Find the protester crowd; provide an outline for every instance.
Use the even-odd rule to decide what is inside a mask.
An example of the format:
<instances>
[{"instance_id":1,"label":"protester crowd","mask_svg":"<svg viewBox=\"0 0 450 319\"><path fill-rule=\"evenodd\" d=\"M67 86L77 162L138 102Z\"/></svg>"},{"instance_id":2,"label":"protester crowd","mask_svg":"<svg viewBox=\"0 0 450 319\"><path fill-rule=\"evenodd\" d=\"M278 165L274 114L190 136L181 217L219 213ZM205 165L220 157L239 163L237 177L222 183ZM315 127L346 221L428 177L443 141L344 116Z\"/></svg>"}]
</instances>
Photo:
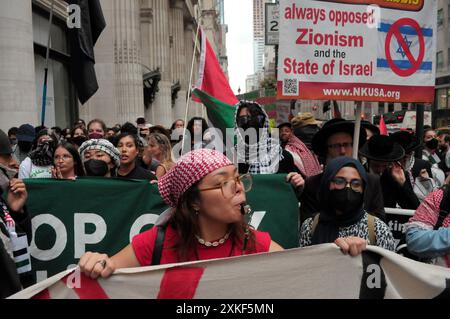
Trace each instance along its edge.
<instances>
[{"instance_id":1,"label":"protester crowd","mask_svg":"<svg viewBox=\"0 0 450 319\"><path fill-rule=\"evenodd\" d=\"M392 251L396 248L391 231L387 225L385 208L411 209L417 211L407 225L406 239L412 258L449 267L450 263L446 256L450 251L450 195L446 186L450 180L450 135L427 128L422 137L409 130L382 136L377 126L363 121L359 137L359 159L352 159L355 122L342 119L333 119L321 124L311 113L302 113L279 125L277 134L269 125L269 117L258 103L242 101L237 105L234 119L236 142L231 158L209 147L215 138L204 118L194 117L186 123L178 118L170 128L148 124L143 118L109 127L100 119L93 119L87 123L80 118L69 129L36 127L28 124L10 128L6 134L0 130L0 194L1 213L0 234L2 241L0 248L0 297L6 297L28 285L30 268L16 268L17 251L26 256L31 238L30 213L26 209L27 191L22 179L45 178L72 180L87 177L95 177L145 180L157 185L162 198L171 208L171 214L164 226L155 227L134 237L130 245L112 257L99 252L88 252L80 258L80 269L93 278L110 276L115 269L121 268L225 257L284 249L270 238L270 234L252 229L244 220L247 209L245 193L253 186L251 176L257 174L284 174L296 193L299 204L299 247L335 242L345 254L358 255L368 245L375 245ZM256 139L252 140L247 134L248 130L256 131Z\"/></svg>"}]
</instances>

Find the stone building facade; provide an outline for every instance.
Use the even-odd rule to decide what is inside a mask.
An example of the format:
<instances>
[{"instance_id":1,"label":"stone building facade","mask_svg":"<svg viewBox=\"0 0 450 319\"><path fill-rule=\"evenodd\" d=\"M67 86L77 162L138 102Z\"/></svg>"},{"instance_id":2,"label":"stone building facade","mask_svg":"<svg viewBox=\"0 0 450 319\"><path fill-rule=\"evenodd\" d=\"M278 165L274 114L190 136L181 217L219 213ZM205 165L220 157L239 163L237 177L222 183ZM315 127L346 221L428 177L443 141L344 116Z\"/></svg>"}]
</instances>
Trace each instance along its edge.
<instances>
[{"instance_id":1,"label":"stone building facade","mask_svg":"<svg viewBox=\"0 0 450 319\"><path fill-rule=\"evenodd\" d=\"M134 122L137 117L145 116L149 123L169 126L176 119L185 117L187 94L189 87L197 24L202 25L226 72L227 64L225 37L226 29L222 18L223 0L100 0L107 25L95 46L96 72L99 88L95 95L84 105L79 105L70 75L70 54L67 32L67 3L62 0L55 0L51 39L45 126L69 127L78 117L87 120L101 117L108 126L129 121ZM0 128L4 130L25 123L39 126L41 117L42 91L51 0L0 0L0 67ZM201 105L191 102L188 117L205 115ZM198 71L199 46L195 51L191 85L195 84Z\"/></svg>"}]
</instances>

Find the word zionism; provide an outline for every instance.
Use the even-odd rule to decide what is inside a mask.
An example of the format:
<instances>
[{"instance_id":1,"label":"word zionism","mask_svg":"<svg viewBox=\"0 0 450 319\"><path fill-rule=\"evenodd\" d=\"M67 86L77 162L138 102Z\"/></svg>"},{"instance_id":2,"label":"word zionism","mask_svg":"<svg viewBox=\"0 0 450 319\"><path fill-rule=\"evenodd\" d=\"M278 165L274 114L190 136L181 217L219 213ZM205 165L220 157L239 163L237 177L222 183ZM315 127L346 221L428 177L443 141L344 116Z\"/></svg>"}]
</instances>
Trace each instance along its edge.
<instances>
[{"instance_id":1,"label":"word zionism","mask_svg":"<svg viewBox=\"0 0 450 319\"><path fill-rule=\"evenodd\" d=\"M348 47L364 47L364 40L362 36L341 34L337 30L332 33L314 33L313 29L302 28L298 28L297 31L300 34L296 41L296 45L304 45L302 44L311 45L316 45Z\"/></svg>"}]
</instances>

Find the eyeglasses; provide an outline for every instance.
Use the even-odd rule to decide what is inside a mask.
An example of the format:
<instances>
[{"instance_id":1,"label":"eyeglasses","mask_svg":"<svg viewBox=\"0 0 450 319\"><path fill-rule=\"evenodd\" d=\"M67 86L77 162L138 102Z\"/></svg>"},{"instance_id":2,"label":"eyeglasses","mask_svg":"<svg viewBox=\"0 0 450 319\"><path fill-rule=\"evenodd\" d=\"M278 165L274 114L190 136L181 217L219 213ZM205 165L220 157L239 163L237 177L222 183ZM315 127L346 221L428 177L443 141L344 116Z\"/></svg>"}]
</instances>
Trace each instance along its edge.
<instances>
[{"instance_id":1,"label":"eyeglasses","mask_svg":"<svg viewBox=\"0 0 450 319\"><path fill-rule=\"evenodd\" d=\"M341 177L336 177L332 179L332 181L336 187L336 189L340 189L339 190L343 189L349 185L353 191L360 192L362 192L363 188L363 183L361 179L352 179L351 181L347 181L345 178Z\"/></svg>"},{"instance_id":2,"label":"eyeglasses","mask_svg":"<svg viewBox=\"0 0 450 319\"><path fill-rule=\"evenodd\" d=\"M337 150L341 149L342 147L346 149L352 148L353 144L354 143L350 143L346 142L348 143L340 143L332 144L328 145L328 148L332 149Z\"/></svg>"},{"instance_id":3,"label":"eyeglasses","mask_svg":"<svg viewBox=\"0 0 450 319\"><path fill-rule=\"evenodd\" d=\"M66 155L59 156L59 155L54 157L54 161L57 162L55 161L63 160L65 162L71 159L73 159L73 157L69 155L65 154Z\"/></svg>"},{"instance_id":4,"label":"eyeglasses","mask_svg":"<svg viewBox=\"0 0 450 319\"><path fill-rule=\"evenodd\" d=\"M205 191L218 189L220 188L224 197L228 199L229 198L233 197L236 193L237 182L238 184L239 182L244 189L245 193L246 192L250 191L252 187L252 178L250 174L244 174L246 175L242 175L238 176L226 181L224 181L218 186L201 189L198 190L201 191Z\"/></svg>"}]
</instances>

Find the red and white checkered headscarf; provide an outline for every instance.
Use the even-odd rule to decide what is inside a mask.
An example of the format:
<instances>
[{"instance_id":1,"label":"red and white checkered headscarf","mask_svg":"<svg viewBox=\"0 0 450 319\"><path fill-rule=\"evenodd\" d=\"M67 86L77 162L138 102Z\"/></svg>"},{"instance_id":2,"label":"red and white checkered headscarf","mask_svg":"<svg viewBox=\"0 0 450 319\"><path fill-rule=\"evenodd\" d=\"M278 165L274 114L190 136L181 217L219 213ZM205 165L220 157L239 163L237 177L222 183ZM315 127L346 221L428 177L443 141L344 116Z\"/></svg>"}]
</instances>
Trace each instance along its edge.
<instances>
[{"instance_id":1,"label":"red and white checkered headscarf","mask_svg":"<svg viewBox=\"0 0 450 319\"><path fill-rule=\"evenodd\" d=\"M174 167L158 181L159 192L166 203L172 207L176 207L183 193L187 190L194 184L210 173L222 167L233 165L233 163L223 154L217 151L209 149L198 149L188 153L179 158Z\"/></svg>"}]
</instances>

